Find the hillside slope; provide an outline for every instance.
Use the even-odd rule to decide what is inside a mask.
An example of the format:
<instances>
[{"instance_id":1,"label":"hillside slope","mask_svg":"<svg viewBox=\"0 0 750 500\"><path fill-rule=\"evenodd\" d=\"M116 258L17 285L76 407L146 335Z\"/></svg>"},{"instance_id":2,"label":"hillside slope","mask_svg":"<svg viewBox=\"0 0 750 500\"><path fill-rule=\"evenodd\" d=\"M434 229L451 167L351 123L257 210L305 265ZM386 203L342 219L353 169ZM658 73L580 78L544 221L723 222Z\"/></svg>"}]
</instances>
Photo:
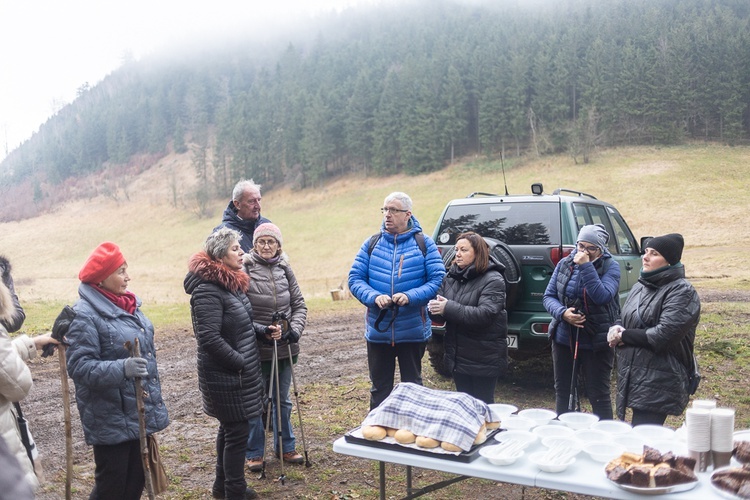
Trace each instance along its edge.
<instances>
[{"instance_id":1,"label":"hillside slope","mask_svg":"<svg viewBox=\"0 0 750 500\"><path fill-rule=\"evenodd\" d=\"M714 288L749 288L750 273L745 258L750 240L750 227L743 221L750 208L747 192L750 187L750 148L695 145L670 148L626 148L603 151L588 165L576 165L569 157L559 156L519 162L506 161L506 176L510 194L528 193L531 182L543 182L547 193L558 187L581 190L616 204L637 237L675 232L684 233L687 246L683 259L689 276L697 285ZM127 181L119 200L103 196L69 203L56 212L20 222L0 224L0 252L11 260L22 300L64 302L76 299L77 272L90 251L101 241L112 240L120 244L129 263L132 280L131 289L148 303L183 303L188 300L181 287L188 259L218 222L230 195L211 203L212 217L199 219L194 194L194 181L188 157L169 156L141 175ZM346 176L317 189L294 191L285 188L264 192L263 213L283 229L285 247L306 296L324 297L345 281L354 256L362 242L379 228L382 216L378 210L389 191L402 190L414 198L414 212L428 235L447 201L477 191L504 193L500 164L475 159L427 175L372 178Z\"/></svg>"}]
</instances>

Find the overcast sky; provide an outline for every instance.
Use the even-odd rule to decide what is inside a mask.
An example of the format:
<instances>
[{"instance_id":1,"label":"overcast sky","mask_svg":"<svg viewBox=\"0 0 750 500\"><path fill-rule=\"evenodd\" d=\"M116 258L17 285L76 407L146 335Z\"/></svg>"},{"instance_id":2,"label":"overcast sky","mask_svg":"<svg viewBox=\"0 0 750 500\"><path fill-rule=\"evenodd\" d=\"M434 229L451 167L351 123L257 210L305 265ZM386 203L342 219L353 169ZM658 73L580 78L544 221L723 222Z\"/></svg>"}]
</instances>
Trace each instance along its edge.
<instances>
[{"instance_id":1,"label":"overcast sky","mask_svg":"<svg viewBox=\"0 0 750 500\"><path fill-rule=\"evenodd\" d=\"M112 2L104 0L0 0L0 162L10 152L31 136L48 117L75 98L76 90L86 83L93 86L119 67L123 55L130 52L136 59L187 40L216 38L239 29L246 30L275 29L280 20L365 4L382 3L376 0L132 0L126 2Z\"/></svg>"}]
</instances>

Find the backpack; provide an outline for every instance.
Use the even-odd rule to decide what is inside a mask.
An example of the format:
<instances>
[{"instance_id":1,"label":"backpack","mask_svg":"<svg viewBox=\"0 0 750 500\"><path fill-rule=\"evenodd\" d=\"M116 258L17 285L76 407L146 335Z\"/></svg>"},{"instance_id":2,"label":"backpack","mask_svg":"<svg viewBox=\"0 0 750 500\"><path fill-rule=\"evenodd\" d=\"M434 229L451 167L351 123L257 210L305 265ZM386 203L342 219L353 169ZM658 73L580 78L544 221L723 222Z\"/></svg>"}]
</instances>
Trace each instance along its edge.
<instances>
[{"instance_id":1,"label":"backpack","mask_svg":"<svg viewBox=\"0 0 750 500\"><path fill-rule=\"evenodd\" d=\"M420 231L415 233L414 234L414 238L424 257L426 257L427 252L424 234ZM369 241L368 252L367 251L369 257L372 253L374 248L381 237L383 233L379 232L373 235L372 235Z\"/></svg>"}]
</instances>

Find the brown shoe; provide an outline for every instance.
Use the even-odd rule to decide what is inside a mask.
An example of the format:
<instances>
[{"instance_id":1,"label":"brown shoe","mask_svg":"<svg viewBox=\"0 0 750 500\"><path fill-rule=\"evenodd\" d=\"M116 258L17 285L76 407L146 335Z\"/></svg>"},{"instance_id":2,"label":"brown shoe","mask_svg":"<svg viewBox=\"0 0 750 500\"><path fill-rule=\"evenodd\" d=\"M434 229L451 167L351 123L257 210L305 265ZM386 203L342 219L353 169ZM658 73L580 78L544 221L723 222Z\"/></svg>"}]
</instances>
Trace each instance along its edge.
<instances>
[{"instance_id":1,"label":"brown shoe","mask_svg":"<svg viewBox=\"0 0 750 500\"><path fill-rule=\"evenodd\" d=\"M252 457L254 458L247 459L246 463L248 468L252 472L258 472L262 471L263 467L263 457Z\"/></svg>"},{"instance_id":2,"label":"brown shoe","mask_svg":"<svg viewBox=\"0 0 750 500\"><path fill-rule=\"evenodd\" d=\"M303 456L296 452L296 450L292 450L283 454L283 458L284 462L295 464L303 464L304 460Z\"/></svg>"}]
</instances>

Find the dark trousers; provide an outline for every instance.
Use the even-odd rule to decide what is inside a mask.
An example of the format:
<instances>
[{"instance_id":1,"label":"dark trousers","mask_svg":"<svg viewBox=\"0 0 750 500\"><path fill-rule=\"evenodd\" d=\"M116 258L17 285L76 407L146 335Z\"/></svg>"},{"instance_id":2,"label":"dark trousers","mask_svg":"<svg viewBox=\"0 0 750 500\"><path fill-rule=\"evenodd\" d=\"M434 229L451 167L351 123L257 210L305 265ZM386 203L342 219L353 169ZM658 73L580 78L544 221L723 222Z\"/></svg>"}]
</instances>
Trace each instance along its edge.
<instances>
[{"instance_id":1,"label":"dark trousers","mask_svg":"<svg viewBox=\"0 0 750 500\"><path fill-rule=\"evenodd\" d=\"M249 420L234 422L226 422L220 421L216 442L217 461L216 466L216 476L213 491L224 491L225 500L244 499L247 486L244 472L245 460L245 451L250 431Z\"/></svg>"},{"instance_id":2,"label":"dark trousers","mask_svg":"<svg viewBox=\"0 0 750 500\"><path fill-rule=\"evenodd\" d=\"M415 342L397 343L393 346L386 343L374 343L367 341L367 347L368 363L371 386L370 410L380 405L392 391L394 383L395 365L397 358L402 382L411 382L422 385L421 368L421 363L425 350L426 342Z\"/></svg>"},{"instance_id":3,"label":"dark trousers","mask_svg":"<svg viewBox=\"0 0 750 500\"><path fill-rule=\"evenodd\" d=\"M667 414L658 413L645 410L641 410L633 408L632 413L632 420L631 425L634 426L645 424L663 425L667 417Z\"/></svg>"},{"instance_id":4,"label":"dark trousers","mask_svg":"<svg viewBox=\"0 0 750 500\"><path fill-rule=\"evenodd\" d=\"M457 391L468 394L488 404L494 404L494 395L497 377L481 377L462 374L454 372L453 377Z\"/></svg>"},{"instance_id":5,"label":"dark trousers","mask_svg":"<svg viewBox=\"0 0 750 500\"><path fill-rule=\"evenodd\" d=\"M576 372L583 378L586 396L589 400L592 407L592 412L602 420L613 419L613 413L611 401L610 384L614 358L614 352L610 349L599 351L587 350L579 348L576 363ZM556 397L556 410L558 414L568 412L571 383L573 372L573 354L569 346L559 344L552 341L552 352L554 371L554 385Z\"/></svg>"},{"instance_id":6,"label":"dark trousers","mask_svg":"<svg viewBox=\"0 0 750 500\"><path fill-rule=\"evenodd\" d=\"M95 464L95 485L88 500L140 500L145 484L145 480L140 449L140 440L132 440L114 445L94 445L93 449Z\"/></svg>"}]
</instances>

